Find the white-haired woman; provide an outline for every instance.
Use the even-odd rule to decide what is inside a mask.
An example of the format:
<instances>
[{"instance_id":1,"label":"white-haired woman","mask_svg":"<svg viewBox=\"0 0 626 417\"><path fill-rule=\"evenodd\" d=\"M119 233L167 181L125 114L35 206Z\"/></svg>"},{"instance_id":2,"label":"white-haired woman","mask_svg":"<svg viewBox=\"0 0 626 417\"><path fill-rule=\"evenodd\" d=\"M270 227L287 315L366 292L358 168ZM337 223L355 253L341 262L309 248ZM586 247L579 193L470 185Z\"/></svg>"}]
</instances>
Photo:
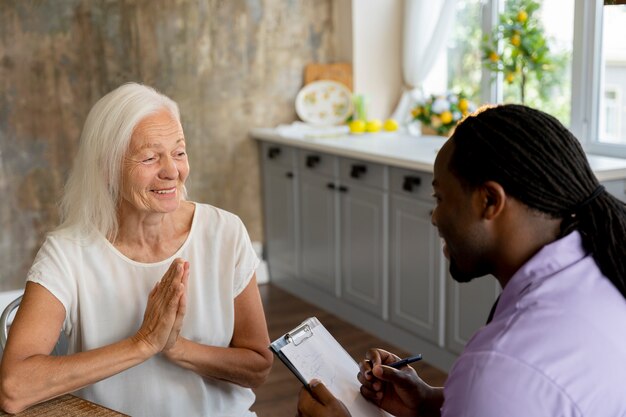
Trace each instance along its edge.
<instances>
[{"instance_id":1,"label":"white-haired woman","mask_svg":"<svg viewBox=\"0 0 626 417\"><path fill-rule=\"evenodd\" d=\"M46 238L28 275L23 299L11 329L0 371L0 407L13 414L32 405L69 392L133 416L255 416L249 409L255 398L250 388L263 383L272 365L266 324L255 277L258 261L243 224L237 216L208 205L186 201L184 183L190 173L177 103L149 87L129 82L98 100L87 117L74 167L68 179L62 203L62 225ZM61 330L68 339L68 356L50 356Z\"/></svg>"}]
</instances>

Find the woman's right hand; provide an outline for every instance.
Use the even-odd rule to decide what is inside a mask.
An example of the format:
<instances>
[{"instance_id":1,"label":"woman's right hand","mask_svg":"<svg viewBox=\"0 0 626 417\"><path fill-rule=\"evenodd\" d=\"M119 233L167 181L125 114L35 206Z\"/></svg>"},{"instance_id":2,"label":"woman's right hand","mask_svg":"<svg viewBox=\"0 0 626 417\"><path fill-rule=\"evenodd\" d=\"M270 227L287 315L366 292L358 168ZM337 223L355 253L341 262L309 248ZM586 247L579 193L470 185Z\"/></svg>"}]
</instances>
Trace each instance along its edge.
<instances>
[{"instance_id":1,"label":"woman's right hand","mask_svg":"<svg viewBox=\"0 0 626 417\"><path fill-rule=\"evenodd\" d=\"M378 406L396 416L440 416L439 410L443 402L443 394L442 390L428 385L418 376L416 371L408 365L398 369L387 366L382 366L401 360L398 356L381 349L369 349L366 354L366 359L359 364L360 371L357 377L361 384L361 392L364 397Z\"/></svg>"},{"instance_id":2,"label":"woman's right hand","mask_svg":"<svg viewBox=\"0 0 626 417\"><path fill-rule=\"evenodd\" d=\"M176 338L181 327L184 314L185 297L187 277L189 273L189 264L182 259L176 258L160 281L156 283L149 295L142 324L134 339L148 347L149 352L153 355L161 351L170 344L174 343L173 334Z\"/></svg>"}]
</instances>

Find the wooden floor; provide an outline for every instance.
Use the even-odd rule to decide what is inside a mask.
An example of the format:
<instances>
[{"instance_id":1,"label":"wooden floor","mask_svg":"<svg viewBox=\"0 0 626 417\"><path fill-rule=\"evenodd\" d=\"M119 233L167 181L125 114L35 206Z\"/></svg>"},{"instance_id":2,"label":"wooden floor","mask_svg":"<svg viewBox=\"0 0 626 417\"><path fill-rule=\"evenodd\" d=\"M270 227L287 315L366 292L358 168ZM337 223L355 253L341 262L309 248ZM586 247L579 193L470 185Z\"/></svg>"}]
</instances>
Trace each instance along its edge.
<instances>
[{"instance_id":1,"label":"wooden floor","mask_svg":"<svg viewBox=\"0 0 626 417\"><path fill-rule=\"evenodd\" d=\"M393 352L401 356L406 356L410 353L403 351L353 326L331 314L312 305L294 296L271 284L264 284L259 286L266 315L270 338L274 340L295 327L308 317L315 316L322 322L327 329L340 343L357 362L362 359L367 349L371 347L379 347ZM261 417L293 417L296 412L297 398L301 385L297 379L280 361L276 359L269 377L265 384L254 390L257 396L256 404L251 408ZM446 374L438 369L423 362L417 362L414 367L427 383L438 386L442 386L446 378Z\"/></svg>"}]
</instances>

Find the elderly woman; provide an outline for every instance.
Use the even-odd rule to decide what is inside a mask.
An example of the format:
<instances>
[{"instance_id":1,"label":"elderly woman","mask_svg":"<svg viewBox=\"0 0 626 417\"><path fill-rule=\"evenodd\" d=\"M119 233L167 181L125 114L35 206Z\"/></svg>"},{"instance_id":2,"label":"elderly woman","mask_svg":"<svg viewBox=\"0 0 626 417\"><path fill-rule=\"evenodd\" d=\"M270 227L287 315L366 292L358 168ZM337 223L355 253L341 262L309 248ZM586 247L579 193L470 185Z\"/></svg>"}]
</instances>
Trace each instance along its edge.
<instances>
[{"instance_id":1,"label":"elderly woman","mask_svg":"<svg viewBox=\"0 0 626 417\"><path fill-rule=\"evenodd\" d=\"M185 199L185 182L189 173L185 140L176 103L149 87L129 82L99 100L89 113L82 135L78 155L62 200L62 225L47 237L28 275L24 296L11 330L1 366L0 406L11 414L46 400L75 390L79 396L133 416L255 416L249 409L255 398L250 388L263 383L272 365L266 322L254 274L258 261L243 224L237 216L206 204L193 203ZM61 330L68 339L68 356L51 356Z\"/></svg>"}]
</instances>

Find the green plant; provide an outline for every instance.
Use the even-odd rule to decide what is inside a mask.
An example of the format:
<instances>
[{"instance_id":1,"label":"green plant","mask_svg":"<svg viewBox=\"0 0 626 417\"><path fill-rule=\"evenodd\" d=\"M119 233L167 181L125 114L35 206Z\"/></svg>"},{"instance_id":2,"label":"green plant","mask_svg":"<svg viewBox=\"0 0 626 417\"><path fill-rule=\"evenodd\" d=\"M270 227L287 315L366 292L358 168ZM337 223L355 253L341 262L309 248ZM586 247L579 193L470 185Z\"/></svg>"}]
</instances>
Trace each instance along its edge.
<instances>
[{"instance_id":1,"label":"green plant","mask_svg":"<svg viewBox=\"0 0 626 417\"><path fill-rule=\"evenodd\" d=\"M494 72L502 72L507 83L519 83L520 98L521 102L525 103L527 82L532 75L540 84L545 74L553 70L553 62L547 42L545 32L537 16L540 5L536 0L510 0L505 11L500 15L499 22L490 35L485 36L482 47L483 55L483 64L490 70Z\"/></svg>"}]
</instances>

